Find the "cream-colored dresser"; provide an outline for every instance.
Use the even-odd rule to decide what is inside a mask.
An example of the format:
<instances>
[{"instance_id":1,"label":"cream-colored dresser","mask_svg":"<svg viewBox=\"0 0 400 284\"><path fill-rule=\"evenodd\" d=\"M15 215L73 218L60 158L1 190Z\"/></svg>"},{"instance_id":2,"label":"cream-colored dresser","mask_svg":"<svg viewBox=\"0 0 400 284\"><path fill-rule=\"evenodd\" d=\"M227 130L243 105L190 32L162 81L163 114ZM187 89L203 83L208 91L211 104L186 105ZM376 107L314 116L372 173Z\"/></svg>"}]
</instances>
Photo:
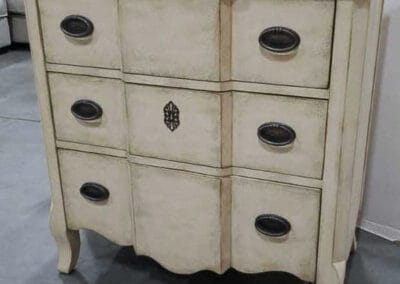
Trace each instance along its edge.
<instances>
[{"instance_id":1,"label":"cream-colored dresser","mask_svg":"<svg viewBox=\"0 0 400 284\"><path fill-rule=\"evenodd\" d=\"M353 245L356 221L362 194L375 68L382 4L380 0L26 0L29 30L49 168L52 194L51 229L59 249L59 270L68 273L75 265L79 252L79 229L90 229L121 245L133 246L137 254L152 257L168 270L184 274L205 270L222 273L231 267L246 273L285 271L305 281L326 284L343 283L347 258Z\"/></svg>"}]
</instances>

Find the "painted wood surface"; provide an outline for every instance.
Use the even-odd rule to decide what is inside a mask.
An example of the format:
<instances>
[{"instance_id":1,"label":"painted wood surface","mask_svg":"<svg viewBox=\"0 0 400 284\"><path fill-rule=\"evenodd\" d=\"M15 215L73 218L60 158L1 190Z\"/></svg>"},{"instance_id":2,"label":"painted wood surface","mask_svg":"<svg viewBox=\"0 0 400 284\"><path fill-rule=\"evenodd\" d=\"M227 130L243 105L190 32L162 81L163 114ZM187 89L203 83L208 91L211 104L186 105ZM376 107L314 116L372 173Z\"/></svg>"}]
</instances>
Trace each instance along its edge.
<instances>
[{"instance_id":1,"label":"painted wood surface","mask_svg":"<svg viewBox=\"0 0 400 284\"><path fill-rule=\"evenodd\" d=\"M58 248L58 262L57 267L60 272L69 273L74 267L78 259L80 247L80 240L79 231L68 229L64 208L58 160L54 126L52 118L51 105L45 66L45 60L42 40L38 6L36 1L28 0L25 3L26 14L32 59L34 70L36 88L40 110L41 121L45 147L51 192L50 223L50 229Z\"/></svg>"},{"instance_id":2,"label":"painted wood surface","mask_svg":"<svg viewBox=\"0 0 400 284\"><path fill-rule=\"evenodd\" d=\"M312 282L315 280L319 214L320 192L316 190L278 184L244 178L233 178L232 187L232 266L240 271L248 273L258 273L262 271L285 271L293 274L304 280ZM271 237L263 235L257 231L254 224L257 217L264 214L273 214L284 218L291 224L291 229L288 235L281 238Z\"/></svg>"},{"instance_id":3,"label":"painted wood surface","mask_svg":"<svg viewBox=\"0 0 400 284\"><path fill-rule=\"evenodd\" d=\"M138 165L132 165L132 185L134 204L134 217L136 229L136 243L135 247L138 254L143 254L152 257L161 263L166 268L179 273L191 273L203 270L210 270L218 272L224 272L221 256L229 252L221 250L221 242L228 237L222 235L224 225L222 221L229 211L225 210L227 206L222 203L223 190L230 190L223 187L219 178L177 171Z\"/></svg>"},{"instance_id":4,"label":"painted wood surface","mask_svg":"<svg viewBox=\"0 0 400 284\"><path fill-rule=\"evenodd\" d=\"M66 150L59 150L59 155L64 205L68 227L74 230L85 229L89 229L98 232L116 243L122 245L131 245L134 242L131 223L132 207L130 189L130 182L128 164L126 159L84 153ZM81 195L80 188L86 183L96 183L106 188L109 192L109 198L104 201L92 201L85 198Z\"/></svg>"},{"instance_id":5,"label":"painted wood surface","mask_svg":"<svg viewBox=\"0 0 400 284\"><path fill-rule=\"evenodd\" d=\"M223 158L222 123L222 101L224 94L195 91L144 86L130 84L126 86L127 92L127 105L128 109L130 153L136 155L154 157L163 159L217 167L221 167ZM170 129L164 120L166 116L164 108L168 108L168 106L173 107L176 111L177 124L176 128ZM169 108L166 112L173 112Z\"/></svg>"},{"instance_id":6,"label":"painted wood surface","mask_svg":"<svg viewBox=\"0 0 400 284\"><path fill-rule=\"evenodd\" d=\"M120 69L121 63L118 29L118 10L117 1L111 0L73 0L69 1L57 0L38 0L46 61L56 63L107 68ZM94 31L92 35L83 39L78 39L66 36L60 29L60 24L64 18L71 15L78 15L86 17L93 23Z\"/></svg>"},{"instance_id":7,"label":"painted wood surface","mask_svg":"<svg viewBox=\"0 0 400 284\"><path fill-rule=\"evenodd\" d=\"M310 0L300 1L286 0L280 1L274 0L270 1L258 0L234 0L232 7L232 79L240 81L265 82L276 84L321 88L327 88L329 80L332 36L335 5L335 1L320 1ZM297 33L300 38L300 45L294 52L287 55L275 54L269 52L259 46L258 39L263 30L275 26L289 28Z\"/></svg>"},{"instance_id":8,"label":"painted wood surface","mask_svg":"<svg viewBox=\"0 0 400 284\"><path fill-rule=\"evenodd\" d=\"M233 165L236 167L255 169L293 175L320 179L322 175L325 141L325 130L327 111L327 102L322 100L318 100L291 98L269 95L259 95L239 92L235 92L233 99ZM295 131L296 137L292 144L284 147L271 146L261 141L257 135L257 131L260 126L271 122L275 122L287 125Z\"/></svg>"},{"instance_id":9,"label":"painted wood surface","mask_svg":"<svg viewBox=\"0 0 400 284\"><path fill-rule=\"evenodd\" d=\"M58 140L113 148L118 149L127 149L127 125L125 111L125 105L124 88L122 82L118 80L81 76L70 75L53 73L49 73L49 82L54 118L56 134ZM100 118L93 121L87 121L75 118L71 111L71 107L80 100L89 100L99 105L102 110L102 114Z\"/></svg>"},{"instance_id":10,"label":"painted wood surface","mask_svg":"<svg viewBox=\"0 0 400 284\"><path fill-rule=\"evenodd\" d=\"M150 1L144 0L119 0L120 10L121 36L124 71L130 73L169 77L186 78L216 81L220 80L220 26L219 22L220 16L219 12L220 0L189 1L185 0L154 0Z\"/></svg>"},{"instance_id":11,"label":"painted wood surface","mask_svg":"<svg viewBox=\"0 0 400 284\"><path fill-rule=\"evenodd\" d=\"M170 6L160 1L129 0L70 1L26 0L30 38L48 160L52 194L51 229L59 249L59 271L68 272L75 266L79 250L79 228L90 228L120 244L133 245L139 253L151 256L172 271L186 274L206 269L221 273L232 266L246 272L285 270L307 280L321 284L342 283L362 192L375 63L382 4L381 0L275 1L209 0L201 2L174 0ZM273 24L285 25L299 32L303 41L297 53L287 57L261 56L256 31ZM298 135L295 144L284 152L274 152L259 145L256 128L269 119L292 125ZM103 103L106 115L100 128L79 128L66 112L81 92ZM271 242L254 233L255 210L278 213L293 221L293 231L284 242ZM59 24L65 16L74 13L89 16L95 26L95 33L83 41L71 40L60 31ZM77 193L80 184L90 178L108 185L114 199L103 207L85 203ZM184 108L182 129L186 131L181 137L178 132L165 133L161 101L168 97ZM157 14L164 24L143 16L144 10ZM188 121L202 131L197 133L185 125ZM278 248L291 251L291 258L281 254ZM107 220L109 216L118 216L118 223ZM79 211L85 212L85 218L78 219ZM162 44L172 36L175 41ZM300 211L309 216L305 222ZM108 173L100 176L99 168ZM305 239L305 231L312 235Z\"/></svg>"}]
</instances>

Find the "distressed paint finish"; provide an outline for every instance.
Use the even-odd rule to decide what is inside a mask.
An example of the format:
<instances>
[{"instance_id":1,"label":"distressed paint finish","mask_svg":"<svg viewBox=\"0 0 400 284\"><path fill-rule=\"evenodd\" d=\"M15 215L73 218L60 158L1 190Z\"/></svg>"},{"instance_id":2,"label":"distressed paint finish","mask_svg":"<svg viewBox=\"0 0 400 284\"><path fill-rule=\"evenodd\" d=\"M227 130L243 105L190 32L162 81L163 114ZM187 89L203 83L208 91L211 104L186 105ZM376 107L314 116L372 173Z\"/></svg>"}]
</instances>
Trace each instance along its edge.
<instances>
[{"instance_id":1,"label":"distressed paint finish","mask_svg":"<svg viewBox=\"0 0 400 284\"><path fill-rule=\"evenodd\" d=\"M119 40L118 31L118 13L117 1L113 0L73 0L69 1L59 0L38 0L46 60L53 63L89 66L107 68L120 69L121 65ZM93 35L85 39L77 39L66 37L60 28L60 23L68 15L80 15L89 19L94 24L94 31Z\"/></svg>"},{"instance_id":2,"label":"distressed paint finish","mask_svg":"<svg viewBox=\"0 0 400 284\"><path fill-rule=\"evenodd\" d=\"M223 227L221 216L225 216L227 212L223 212L221 208L226 208L221 201L222 191L220 178L152 167L136 165L131 165L133 197L135 203L134 212L134 217L136 228L136 253L147 255L155 259L168 269L180 273L192 273L202 270L210 270L223 273L221 254L222 227Z\"/></svg>"},{"instance_id":3,"label":"distressed paint finish","mask_svg":"<svg viewBox=\"0 0 400 284\"><path fill-rule=\"evenodd\" d=\"M234 0L232 8L232 80L258 82L319 88L327 88L329 80L332 36L335 5L335 1L297 0ZM277 55L269 53L258 45L258 37L265 28L280 26L292 29L299 34L301 40L300 45L295 53L287 55Z\"/></svg>"},{"instance_id":4,"label":"distressed paint finish","mask_svg":"<svg viewBox=\"0 0 400 284\"><path fill-rule=\"evenodd\" d=\"M323 284L343 284L346 263L362 192L376 53L383 1L357 0L274 0L168 1L169 6L159 0L126 0L72 1L26 0L27 16L48 161L52 195L51 230L59 249L59 270L68 273L75 266L79 251L79 228L90 228L123 245L133 245L139 253L151 256L173 272L190 273L207 269L220 273L232 266L242 271L254 273L275 270L285 270L305 280ZM287 26L301 34L302 42L297 54L279 58L259 55L258 32L272 24ZM272 120L291 125L298 135L293 146L280 151L261 146L257 137L257 127ZM258 213L276 213L288 219L293 227L288 237L279 241L259 237L254 228L254 219ZM106 116L100 124L81 127L69 115L70 104L84 93L101 104ZM89 17L95 25L95 34L83 41L67 39L60 31L59 24L65 16L74 13ZM79 186L88 181L103 184L110 190L111 199L103 204L90 204L79 195ZM164 124L164 108L171 100L179 109L179 126L172 131ZM147 10L164 24L142 14ZM160 45L168 38L175 40Z\"/></svg>"},{"instance_id":5,"label":"distressed paint finish","mask_svg":"<svg viewBox=\"0 0 400 284\"><path fill-rule=\"evenodd\" d=\"M279 96L254 94L235 92L233 99L233 165L236 167L264 170L281 173L320 179L322 174L324 154L325 134L325 124L327 112L327 102L322 100L291 98ZM276 122L285 124L291 127L296 133L296 138L293 144L285 147L278 147L270 146L260 141L257 135L257 130L263 123Z\"/></svg>"},{"instance_id":6,"label":"distressed paint finish","mask_svg":"<svg viewBox=\"0 0 400 284\"><path fill-rule=\"evenodd\" d=\"M262 271L285 271L294 274L304 280L313 282L315 278L318 232L319 212L320 192L316 189L310 189L244 178L234 177L232 183L232 267L246 273L258 273ZM288 220L291 225L291 230L287 236L282 238L274 238L263 235L256 231L254 224L255 219L262 214L275 214Z\"/></svg>"},{"instance_id":7,"label":"distressed paint finish","mask_svg":"<svg viewBox=\"0 0 400 284\"><path fill-rule=\"evenodd\" d=\"M161 0L119 0L124 71L130 73L182 78L217 81L220 79L220 43L219 14L220 0L189 1L185 0L171 0L167 1Z\"/></svg>"},{"instance_id":8,"label":"distressed paint finish","mask_svg":"<svg viewBox=\"0 0 400 284\"><path fill-rule=\"evenodd\" d=\"M171 89L127 84L127 98L129 129L130 152L135 155L154 157L164 159L211 166L217 167L221 166L222 140L222 110L221 106L222 94L178 89ZM164 108L171 100L179 110L179 127L172 132L164 123Z\"/></svg>"},{"instance_id":9,"label":"distressed paint finish","mask_svg":"<svg viewBox=\"0 0 400 284\"><path fill-rule=\"evenodd\" d=\"M51 107L48 85L45 66L45 62L41 32L38 7L36 1L29 0L25 2L26 13L32 58L34 68L35 82L39 105L41 110L40 114L46 154L49 174L49 179L51 190L50 227L51 233L55 240L58 248L58 262L57 266L58 270L65 273L69 273L74 267L78 259L80 247L80 238L79 231L71 230L67 225L66 217L64 208L57 154L54 125L52 120Z\"/></svg>"},{"instance_id":10,"label":"distressed paint finish","mask_svg":"<svg viewBox=\"0 0 400 284\"><path fill-rule=\"evenodd\" d=\"M329 99L329 89L316 89L301 87L282 85L278 85L263 83L255 83L232 81L215 82L173 78L151 76L149 75L123 73L119 70L101 69L90 67L62 65L47 63L47 70L57 73L66 73L80 75L85 75L97 77L121 79L127 83L178 88L183 88L195 90L218 92L229 92L235 90L235 91L252 92L268 94L273 94L286 96L314 98L325 99Z\"/></svg>"},{"instance_id":11,"label":"distressed paint finish","mask_svg":"<svg viewBox=\"0 0 400 284\"><path fill-rule=\"evenodd\" d=\"M83 229L88 229L96 231L120 245L133 245L131 220L132 208L130 191L129 172L128 164L126 159L112 157L66 150L59 150L60 166L64 203L67 221L69 228L76 230ZM89 201L80 194L80 189L82 185L89 182L93 182L101 185L108 189L110 193L109 197L106 201L98 202Z\"/></svg>"},{"instance_id":12,"label":"distressed paint finish","mask_svg":"<svg viewBox=\"0 0 400 284\"><path fill-rule=\"evenodd\" d=\"M125 113L125 101L123 84L118 80L61 74L49 73L49 83L57 138L63 141L67 141L125 150L127 146L126 138L127 134L127 125ZM98 104L102 109L103 113L101 118L95 121L83 121L75 118L71 112L71 106L77 101L82 99L86 100L90 100Z\"/></svg>"}]
</instances>

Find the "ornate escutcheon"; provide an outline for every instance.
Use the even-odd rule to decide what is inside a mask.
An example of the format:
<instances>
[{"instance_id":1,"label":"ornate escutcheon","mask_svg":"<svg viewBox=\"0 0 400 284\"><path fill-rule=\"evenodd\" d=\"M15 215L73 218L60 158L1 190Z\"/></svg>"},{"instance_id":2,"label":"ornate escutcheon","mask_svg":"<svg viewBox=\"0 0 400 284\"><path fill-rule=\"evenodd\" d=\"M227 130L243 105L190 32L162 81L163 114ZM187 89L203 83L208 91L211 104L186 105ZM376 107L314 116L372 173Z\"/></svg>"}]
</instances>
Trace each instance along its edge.
<instances>
[{"instance_id":1,"label":"ornate escutcheon","mask_svg":"<svg viewBox=\"0 0 400 284\"><path fill-rule=\"evenodd\" d=\"M164 110L164 122L167 127L173 132L174 131L179 127L180 123L179 114L179 110L177 106L171 101L169 103L165 105Z\"/></svg>"}]
</instances>

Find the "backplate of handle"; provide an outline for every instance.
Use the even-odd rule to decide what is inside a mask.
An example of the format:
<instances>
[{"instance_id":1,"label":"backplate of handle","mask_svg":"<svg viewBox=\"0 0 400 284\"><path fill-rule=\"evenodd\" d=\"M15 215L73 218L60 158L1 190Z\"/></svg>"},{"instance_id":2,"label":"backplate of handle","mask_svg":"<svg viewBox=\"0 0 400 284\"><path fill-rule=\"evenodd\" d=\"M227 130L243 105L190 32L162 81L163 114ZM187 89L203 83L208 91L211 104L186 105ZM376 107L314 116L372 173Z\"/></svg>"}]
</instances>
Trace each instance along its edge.
<instances>
[{"instance_id":1,"label":"backplate of handle","mask_svg":"<svg viewBox=\"0 0 400 284\"><path fill-rule=\"evenodd\" d=\"M91 201L98 202L104 201L108 199L110 194L107 188L99 184L91 182L90 182L83 184L80 189L80 192L82 196L86 199Z\"/></svg>"},{"instance_id":2,"label":"backplate of handle","mask_svg":"<svg viewBox=\"0 0 400 284\"><path fill-rule=\"evenodd\" d=\"M259 38L259 42L260 46L269 51L273 53L280 54L285 54L295 50L299 47L301 40L299 35L294 30L284 27L277 26L275 27L271 27L266 29L260 34Z\"/></svg>"},{"instance_id":3,"label":"backplate of handle","mask_svg":"<svg viewBox=\"0 0 400 284\"><path fill-rule=\"evenodd\" d=\"M269 145L276 146L284 146L292 144L296 138L296 132L289 126L282 123L276 122L269 122L271 123L266 123L262 125L258 128L258 138L263 142Z\"/></svg>"},{"instance_id":4,"label":"backplate of handle","mask_svg":"<svg viewBox=\"0 0 400 284\"><path fill-rule=\"evenodd\" d=\"M291 227L290 223L284 218L273 214L265 214L257 217L255 221L255 227L258 232L264 235L271 237L283 237L289 234Z\"/></svg>"},{"instance_id":5,"label":"backplate of handle","mask_svg":"<svg viewBox=\"0 0 400 284\"><path fill-rule=\"evenodd\" d=\"M70 37L77 38L85 38L91 35L93 35L92 34L94 30L94 26L92 22L87 18L83 16L77 15L71 15L64 18L60 25L62 32L66 35Z\"/></svg>"},{"instance_id":6,"label":"backplate of handle","mask_svg":"<svg viewBox=\"0 0 400 284\"><path fill-rule=\"evenodd\" d=\"M99 119L103 114L102 108L95 102L90 100L77 100L71 107L71 111L75 118L85 121L93 121Z\"/></svg>"}]
</instances>

